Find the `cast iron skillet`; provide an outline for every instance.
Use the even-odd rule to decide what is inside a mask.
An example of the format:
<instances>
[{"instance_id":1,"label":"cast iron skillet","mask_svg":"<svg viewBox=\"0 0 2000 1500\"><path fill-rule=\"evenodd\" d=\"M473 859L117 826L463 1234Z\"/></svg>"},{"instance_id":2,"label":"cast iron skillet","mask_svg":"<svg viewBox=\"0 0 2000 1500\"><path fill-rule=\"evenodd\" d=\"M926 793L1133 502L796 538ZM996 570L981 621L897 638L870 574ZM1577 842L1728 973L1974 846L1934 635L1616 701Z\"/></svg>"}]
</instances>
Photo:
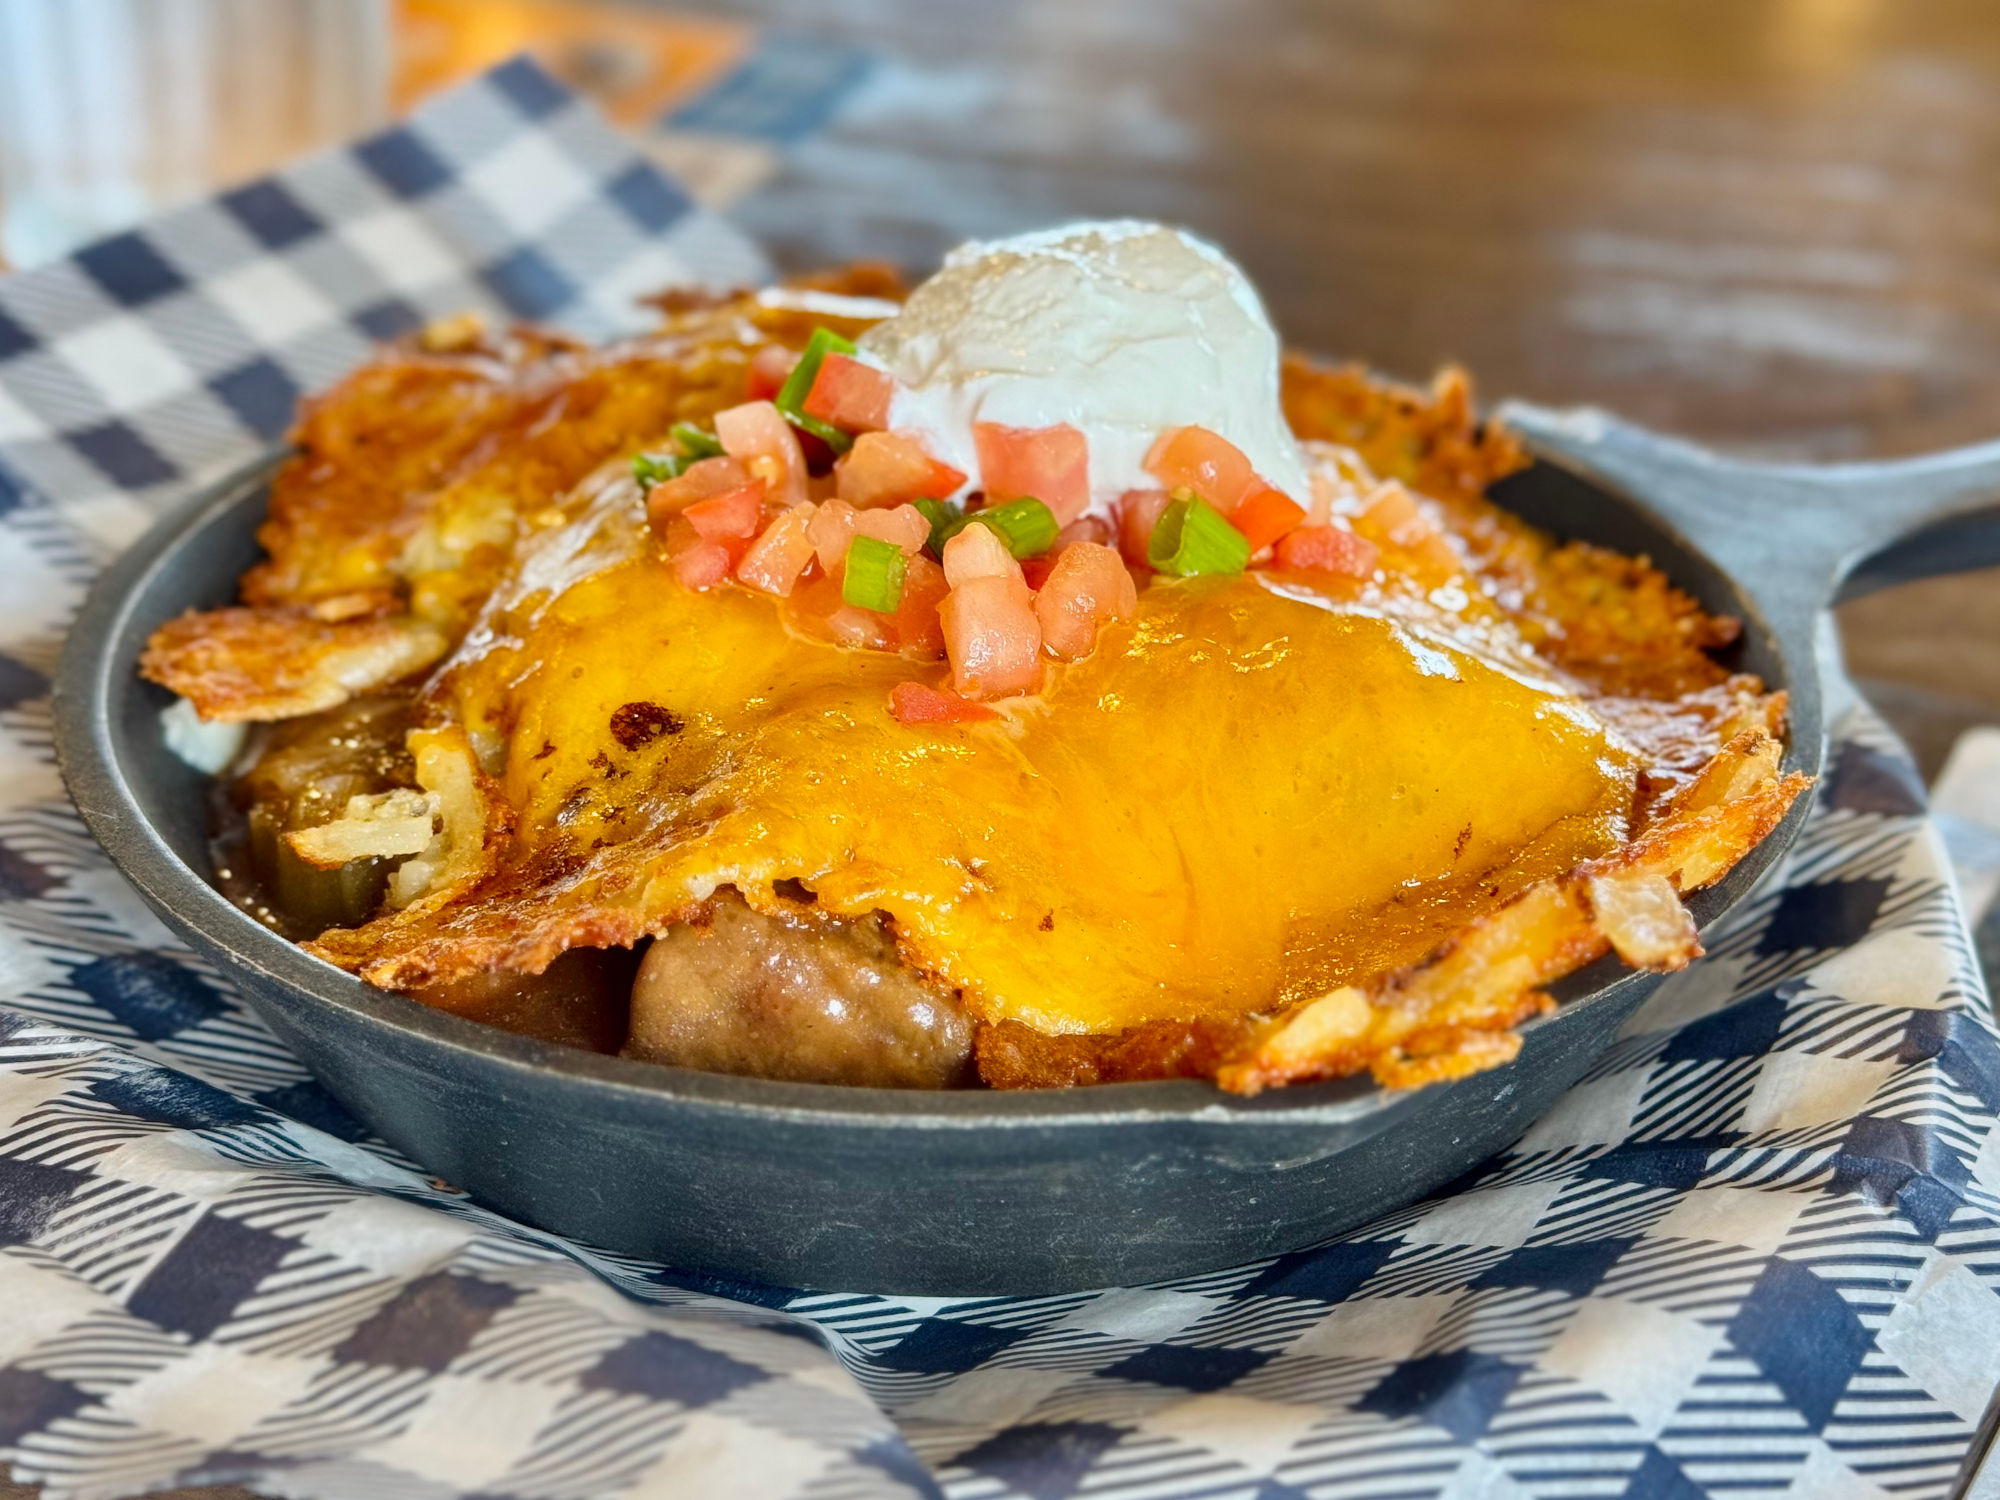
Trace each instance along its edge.
<instances>
[{"instance_id":1,"label":"cast iron skillet","mask_svg":"<svg viewBox=\"0 0 2000 1500\"><path fill-rule=\"evenodd\" d=\"M136 658L155 625L186 608L225 604L251 561L272 458L172 515L98 582L69 638L56 687L58 746L69 787L94 834L164 920L220 969L329 1090L382 1137L496 1210L567 1235L693 1270L785 1285L924 1294L1044 1293L1188 1275L1310 1245L1420 1197L1517 1139L1590 1065L1658 980L1605 961L1564 984L1557 1013L1529 1027L1516 1063L1443 1087L1387 1094L1364 1079L1293 1088L1242 1101L1195 1082L1128 1084L1070 1091L934 1094L790 1084L639 1064L525 1040L367 987L266 931L209 886L201 779L163 748L157 717L168 695L136 677ZM1838 593L2000 559L2000 443L1906 462L1819 468L1738 465L1590 412L1507 411L1541 460L1495 489L1498 501L1555 532L1650 556L1710 609L1744 618L1739 664L1793 695L1788 768L1817 774L1824 758L1823 704L1814 644L1820 614ZM1690 903L1704 927L1739 902L1793 840L1809 798L1725 880Z\"/></svg>"}]
</instances>

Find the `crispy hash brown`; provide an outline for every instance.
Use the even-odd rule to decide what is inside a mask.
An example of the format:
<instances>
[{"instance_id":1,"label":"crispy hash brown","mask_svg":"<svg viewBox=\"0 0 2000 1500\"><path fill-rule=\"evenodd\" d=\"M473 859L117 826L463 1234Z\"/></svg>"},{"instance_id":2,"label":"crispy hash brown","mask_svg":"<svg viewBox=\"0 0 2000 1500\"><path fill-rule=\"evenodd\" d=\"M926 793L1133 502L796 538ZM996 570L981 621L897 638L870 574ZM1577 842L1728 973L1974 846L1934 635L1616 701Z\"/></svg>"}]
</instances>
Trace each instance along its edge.
<instances>
[{"instance_id":1,"label":"crispy hash brown","mask_svg":"<svg viewBox=\"0 0 2000 1500\"><path fill-rule=\"evenodd\" d=\"M403 700L368 717L399 753L266 841L280 874L343 881L310 950L379 984L443 1002L494 975L540 976L569 951L628 947L702 925L731 890L763 916L805 926L880 921L910 971L969 1010L977 1074L989 1087L1039 1087L1163 1077L1208 1077L1235 1093L1367 1071L1394 1088L1456 1077L1512 1058L1520 1022L1551 1007L1546 986L1610 951L1639 969L1677 970L1702 951L1680 896L1718 880L1775 827L1807 782L1779 772L1784 699L1714 659L1737 634L1643 560L1547 536L1484 498L1525 456L1504 428L1477 419L1464 376L1447 370L1426 393L1294 357L1283 368L1290 425L1352 497L1352 526L1381 556L1378 580L1205 590L1156 582L1088 660L1064 668L1039 707L928 729L866 714L914 671L903 656L830 648L803 608L667 586L625 463L680 422L708 422L821 325L851 335L893 310L894 282L875 267L803 287L665 304L659 333L596 350L525 331L494 340L457 325L394 349L306 407L237 607L182 617L157 632L142 669L212 719L269 722ZM1195 631L1187 660L1265 664L1260 641L1284 640L1297 668L1434 705L1433 669L1406 671L1410 640L1446 653L1449 679L1495 705L1486 784L1420 735L1327 740L1327 754L1437 764L1435 803L1450 791L1518 808L1517 823L1454 811L1420 901L1397 894L1390 827L1313 857L1277 817L1272 846L1303 888L1335 892L1343 867L1380 898L1347 914L1353 934L1254 924L1252 890L1220 927L1192 907L1137 924L1105 967L1130 979L1125 1000L1039 1008L1016 998L1056 972L1033 953L1066 953L1064 974L1095 960L1056 897L1080 860L918 851L905 864L957 861L950 884L897 886L866 852L924 850L919 834L976 816L908 766L987 765L1086 802L1104 765L1132 758L1148 727L1060 719L1079 694L1143 696L1146 670ZM1171 977L1209 947L1247 988L1213 1004L1192 1002ZM703 682L722 707L639 689L649 653L671 649L675 692ZM1222 669L1182 667L1188 700L1234 713ZM1015 929L1027 958L981 969L957 953ZM863 819L870 797L902 799L916 832ZM1285 951L1283 969L1253 972L1228 945ZM1248 769L1284 765L1276 737L1242 750ZM994 816L1003 853L1031 841L1030 825ZM793 717L730 717L762 692ZM1142 906L1164 886L1119 888L1114 859L1101 881ZM851 776L828 724L861 737ZM962 888L970 916L924 924ZM614 663L614 626L647 638ZM1234 791L1235 829L1266 790ZM1324 715L1280 726L1337 735ZM805 797L786 766L827 783ZM1311 593L1310 624L1281 622Z\"/></svg>"}]
</instances>

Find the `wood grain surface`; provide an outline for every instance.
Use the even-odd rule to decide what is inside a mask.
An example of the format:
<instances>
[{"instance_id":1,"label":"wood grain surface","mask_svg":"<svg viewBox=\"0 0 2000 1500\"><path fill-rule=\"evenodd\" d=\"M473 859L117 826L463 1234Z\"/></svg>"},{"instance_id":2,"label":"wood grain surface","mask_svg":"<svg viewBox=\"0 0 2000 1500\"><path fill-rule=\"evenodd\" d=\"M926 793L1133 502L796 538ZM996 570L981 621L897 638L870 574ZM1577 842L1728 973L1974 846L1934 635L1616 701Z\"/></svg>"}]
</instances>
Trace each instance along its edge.
<instances>
[{"instance_id":1,"label":"wood grain surface","mask_svg":"<svg viewBox=\"0 0 2000 1500\"><path fill-rule=\"evenodd\" d=\"M883 256L922 270L954 242L1080 215L1141 214L1185 223L1225 244L1255 276L1289 340L1410 377L1462 360L1487 394L1593 404L1745 453L1828 459L1903 453L2000 435L2000 13L1989 0L946 0L747 0L692 8L863 44L880 54L873 80L843 117L797 150L785 175L736 210L790 267ZM1933 765L1955 724L2000 717L2000 573L1915 584L1846 608L1850 658ZM0 1479L0 1500L31 1494ZM214 1500L241 1490L175 1491Z\"/></svg>"}]
</instances>

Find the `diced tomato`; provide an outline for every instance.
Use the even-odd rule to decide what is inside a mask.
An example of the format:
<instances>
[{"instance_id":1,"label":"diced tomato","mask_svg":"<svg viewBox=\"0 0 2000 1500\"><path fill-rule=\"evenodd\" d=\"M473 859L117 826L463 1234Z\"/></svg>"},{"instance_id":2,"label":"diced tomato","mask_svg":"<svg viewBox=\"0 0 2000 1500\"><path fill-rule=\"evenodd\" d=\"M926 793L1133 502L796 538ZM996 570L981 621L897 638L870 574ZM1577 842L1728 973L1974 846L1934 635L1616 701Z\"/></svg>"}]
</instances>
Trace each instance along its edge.
<instances>
[{"instance_id":1,"label":"diced tomato","mask_svg":"<svg viewBox=\"0 0 2000 1500\"><path fill-rule=\"evenodd\" d=\"M776 517L745 553L736 570L738 580L751 588L779 597L788 595L813 557L814 548L808 532L817 508L808 504L788 509Z\"/></svg>"},{"instance_id":2,"label":"diced tomato","mask_svg":"<svg viewBox=\"0 0 2000 1500\"><path fill-rule=\"evenodd\" d=\"M714 497L689 504L681 513L704 540L719 541L728 538L748 539L756 534L763 520L763 483L754 481Z\"/></svg>"},{"instance_id":3,"label":"diced tomato","mask_svg":"<svg viewBox=\"0 0 2000 1500\"><path fill-rule=\"evenodd\" d=\"M945 654L945 641L938 608L949 592L950 586L942 567L921 551L907 559L903 594L894 618L895 629L903 654L922 659L937 659Z\"/></svg>"},{"instance_id":4,"label":"diced tomato","mask_svg":"<svg viewBox=\"0 0 2000 1500\"><path fill-rule=\"evenodd\" d=\"M1119 553L1097 543L1081 542L1067 547L1058 557L1049 578L1036 597L1036 610L1044 645L1056 656L1074 661L1092 650L1101 623L1130 617L1137 605L1137 589Z\"/></svg>"},{"instance_id":5,"label":"diced tomato","mask_svg":"<svg viewBox=\"0 0 2000 1500\"><path fill-rule=\"evenodd\" d=\"M805 461L808 474L813 477L822 477L832 472L838 456L832 446L819 435L794 427L794 433Z\"/></svg>"},{"instance_id":6,"label":"diced tomato","mask_svg":"<svg viewBox=\"0 0 2000 1500\"><path fill-rule=\"evenodd\" d=\"M696 542L677 553L671 561L677 579L686 587L699 590L712 587L727 580L735 561L730 549L722 543L704 540Z\"/></svg>"},{"instance_id":7,"label":"diced tomato","mask_svg":"<svg viewBox=\"0 0 2000 1500\"><path fill-rule=\"evenodd\" d=\"M654 526L670 564L678 580L691 589L706 589L722 582L728 577L749 545L748 539L739 537L704 538L684 513L671 513Z\"/></svg>"},{"instance_id":8,"label":"diced tomato","mask_svg":"<svg viewBox=\"0 0 2000 1500\"><path fill-rule=\"evenodd\" d=\"M657 530L667 518L693 503L722 496L753 485L761 489L761 484L735 459L724 456L701 460L691 465L678 477L655 484L647 491L646 500L649 519Z\"/></svg>"},{"instance_id":9,"label":"diced tomato","mask_svg":"<svg viewBox=\"0 0 2000 1500\"><path fill-rule=\"evenodd\" d=\"M810 569L783 604L787 622L803 633L824 639L850 648L894 651L898 645L892 616L878 614L847 603L843 595L843 568L837 564L831 573Z\"/></svg>"},{"instance_id":10,"label":"diced tomato","mask_svg":"<svg viewBox=\"0 0 2000 1500\"><path fill-rule=\"evenodd\" d=\"M1306 519L1307 511L1279 490L1266 486L1246 496L1228 516L1230 523L1248 539L1253 553L1273 545L1285 534L1299 526Z\"/></svg>"},{"instance_id":11,"label":"diced tomato","mask_svg":"<svg viewBox=\"0 0 2000 1500\"><path fill-rule=\"evenodd\" d=\"M782 604L785 617L793 627L803 633L856 649L894 650L896 644L890 619L846 603L842 593L843 570L838 564L830 573L810 568Z\"/></svg>"},{"instance_id":12,"label":"diced tomato","mask_svg":"<svg viewBox=\"0 0 2000 1500\"><path fill-rule=\"evenodd\" d=\"M922 551L930 535L930 521L913 505L905 504L891 508L856 511L854 525L857 534L893 543L908 557Z\"/></svg>"},{"instance_id":13,"label":"diced tomato","mask_svg":"<svg viewBox=\"0 0 2000 1500\"><path fill-rule=\"evenodd\" d=\"M848 604L843 596L844 554L828 568L809 569L785 601L786 618L804 633L854 647L896 651L917 660L935 660L944 655L944 639L937 609L949 588L941 565L921 552L907 558L903 590L897 609L891 613L876 613ZM809 530L822 530L818 517ZM851 542L854 533L847 532L842 545ZM821 506L822 514L838 501Z\"/></svg>"},{"instance_id":14,"label":"diced tomato","mask_svg":"<svg viewBox=\"0 0 2000 1500\"><path fill-rule=\"evenodd\" d=\"M783 611L786 619L805 633L818 636L830 636L825 624L830 616L845 605L841 586L842 580L838 569L831 573L821 570L809 569L784 602Z\"/></svg>"},{"instance_id":15,"label":"diced tomato","mask_svg":"<svg viewBox=\"0 0 2000 1500\"><path fill-rule=\"evenodd\" d=\"M737 459L752 476L763 480L772 499L788 507L807 501L807 463L793 430L770 400L757 400L720 411L715 416L716 434L728 456Z\"/></svg>"},{"instance_id":16,"label":"diced tomato","mask_svg":"<svg viewBox=\"0 0 2000 1500\"><path fill-rule=\"evenodd\" d=\"M809 527L808 536L822 569L829 575L841 564L856 532L855 521L858 511L838 498L820 503Z\"/></svg>"},{"instance_id":17,"label":"diced tomato","mask_svg":"<svg viewBox=\"0 0 2000 1500\"><path fill-rule=\"evenodd\" d=\"M1024 581L1031 590L1038 590L1042 588L1053 571L1058 554L1052 550L1037 557L1022 560L1021 564Z\"/></svg>"},{"instance_id":18,"label":"diced tomato","mask_svg":"<svg viewBox=\"0 0 2000 1500\"><path fill-rule=\"evenodd\" d=\"M1118 546L1129 566L1143 569L1148 568L1148 545L1160 517L1171 502L1171 496L1165 490L1135 490L1126 492L1119 501Z\"/></svg>"},{"instance_id":19,"label":"diced tomato","mask_svg":"<svg viewBox=\"0 0 2000 1500\"><path fill-rule=\"evenodd\" d=\"M751 360L746 378L745 401L767 400L776 396L801 357L799 352L776 345L768 345L758 350Z\"/></svg>"},{"instance_id":20,"label":"diced tomato","mask_svg":"<svg viewBox=\"0 0 2000 1500\"><path fill-rule=\"evenodd\" d=\"M827 632L836 643L855 649L890 650L896 645L889 617L843 602L827 616L825 624Z\"/></svg>"},{"instance_id":21,"label":"diced tomato","mask_svg":"<svg viewBox=\"0 0 2000 1500\"><path fill-rule=\"evenodd\" d=\"M1200 426L1187 426L1168 430L1156 441L1142 465L1168 491L1189 487L1225 516L1262 484L1246 455L1218 434Z\"/></svg>"},{"instance_id":22,"label":"diced tomato","mask_svg":"<svg viewBox=\"0 0 2000 1500\"><path fill-rule=\"evenodd\" d=\"M1075 520L1087 510L1090 496L1087 440L1083 432L1067 424L1031 429L992 423L974 423L974 436L981 481L989 504L996 505L1029 495L1046 503L1060 526Z\"/></svg>"},{"instance_id":23,"label":"diced tomato","mask_svg":"<svg viewBox=\"0 0 2000 1500\"><path fill-rule=\"evenodd\" d=\"M930 534L930 522L911 504L888 509L860 511L838 497L820 504L808 533L821 567L829 573L842 563L855 536L867 536L896 544L907 557L922 550Z\"/></svg>"},{"instance_id":24,"label":"diced tomato","mask_svg":"<svg viewBox=\"0 0 2000 1500\"><path fill-rule=\"evenodd\" d=\"M1359 578L1370 577L1375 570L1380 554L1376 544L1346 529L1326 525L1298 527L1282 537L1276 545L1276 563L1283 569L1329 572Z\"/></svg>"},{"instance_id":25,"label":"diced tomato","mask_svg":"<svg viewBox=\"0 0 2000 1500\"><path fill-rule=\"evenodd\" d=\"M801 405L804 412L853 434L887 429L894 384L888 375L839 352L827 352L812 386Z\"/></svg>"},{"instance_id":26,"label":"diced tomato","mask_svg":"<svg viewBox=\"0 0 2000 1500\"><path fill-rule=\"evenodd\" d=\"M975 523L965 526L947 541L942 552L943 567L951 586L957 589L962 583L981 577L1003 578L1022 587L1023 572L1020 563L1013 558L1006 545L991 527Z\"/></svg>"},{"instance_id":27,"label":"diced tomato","mask_svg":"<svg viewBox=\"0 0 2000 1500\"><path fill-rule=\"evenodd\" d=\"M977 722L998 717L993 709L947 690L941 691L913 681L897 684L890 692L891 713L902 724Z\"/></svg>"},{"instance_id":28,"label":"diced tomato","mask_svg":"<svg viewBox=\"0 0 2000 1500\"><path fill-rule=\"evenodd\" d=\"M954 585L939 609L948 656L953 668L952 687L969 697L988 698L1034 690L1042 676L1040 627L1027 590L1017 579L982 575Z\"/></svg>"},{"instance_id":29,"label":"diced tomato","mask_svg":"<svg viewBox=\"0 0 2000 1500\"><path fill-rule=\"evenodd\" d=\"M870 432L862 434L835 470L838 497L861 509L901 504L921 498L945 499L965 484L965 474L932 458L917 439L902 433Z\"/></svg>"},{"instance_id":30,"label":"diced tomato","mask_svg":"<svg viewBox=\"0 0 2000 1500\"><path fill-rule=\"evenodd\" d=\"M1087 515L1064 526L1059 532L1050 550L1050 555L1055 555L1074 542L1085 541L1115 547L1117 533L1115 525L1101 516Z\"/></svg>"}]
</instances>

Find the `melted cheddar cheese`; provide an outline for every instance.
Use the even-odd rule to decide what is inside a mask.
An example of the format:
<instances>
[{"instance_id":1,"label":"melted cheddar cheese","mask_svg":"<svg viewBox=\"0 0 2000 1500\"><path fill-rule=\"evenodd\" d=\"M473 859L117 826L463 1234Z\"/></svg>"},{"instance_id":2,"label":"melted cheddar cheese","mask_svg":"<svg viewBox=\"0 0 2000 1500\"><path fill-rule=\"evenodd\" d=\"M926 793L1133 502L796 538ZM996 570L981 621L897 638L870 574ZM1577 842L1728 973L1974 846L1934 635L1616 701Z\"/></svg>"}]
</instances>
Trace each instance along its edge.
<instances>
[{"instance_id":1,"label":"melted cheddar cheese","mask_svg":"<svg viewBox=\"0 0 2000 1500\"><path fill-rule=\"evenodd\" d=\"M976 1015L1066 1033L1115 1030L1155 1019L1258 1011L1411 961L1525 884L1613 848L1627 835L1637 761L1571 693L1444 613L1432 618L1257 576L1152 583L1131 620L1107 627L1087 660L1051 669L1045 689L987 724L905 727L887 709L896 682L935 675L921 663L809 641L786 625L779 602L735 588L690 593L653 556L605 552L582 521L568 540L545 535L447 678L452 713L469 727L516 818L516 847L549 887L532 920L575 927L579 945L620 931L660 929L727 884L768 909L776 882L801 881L828 915L892 914L907 958L963 993Z\"/></svg>"}]
</instances>

